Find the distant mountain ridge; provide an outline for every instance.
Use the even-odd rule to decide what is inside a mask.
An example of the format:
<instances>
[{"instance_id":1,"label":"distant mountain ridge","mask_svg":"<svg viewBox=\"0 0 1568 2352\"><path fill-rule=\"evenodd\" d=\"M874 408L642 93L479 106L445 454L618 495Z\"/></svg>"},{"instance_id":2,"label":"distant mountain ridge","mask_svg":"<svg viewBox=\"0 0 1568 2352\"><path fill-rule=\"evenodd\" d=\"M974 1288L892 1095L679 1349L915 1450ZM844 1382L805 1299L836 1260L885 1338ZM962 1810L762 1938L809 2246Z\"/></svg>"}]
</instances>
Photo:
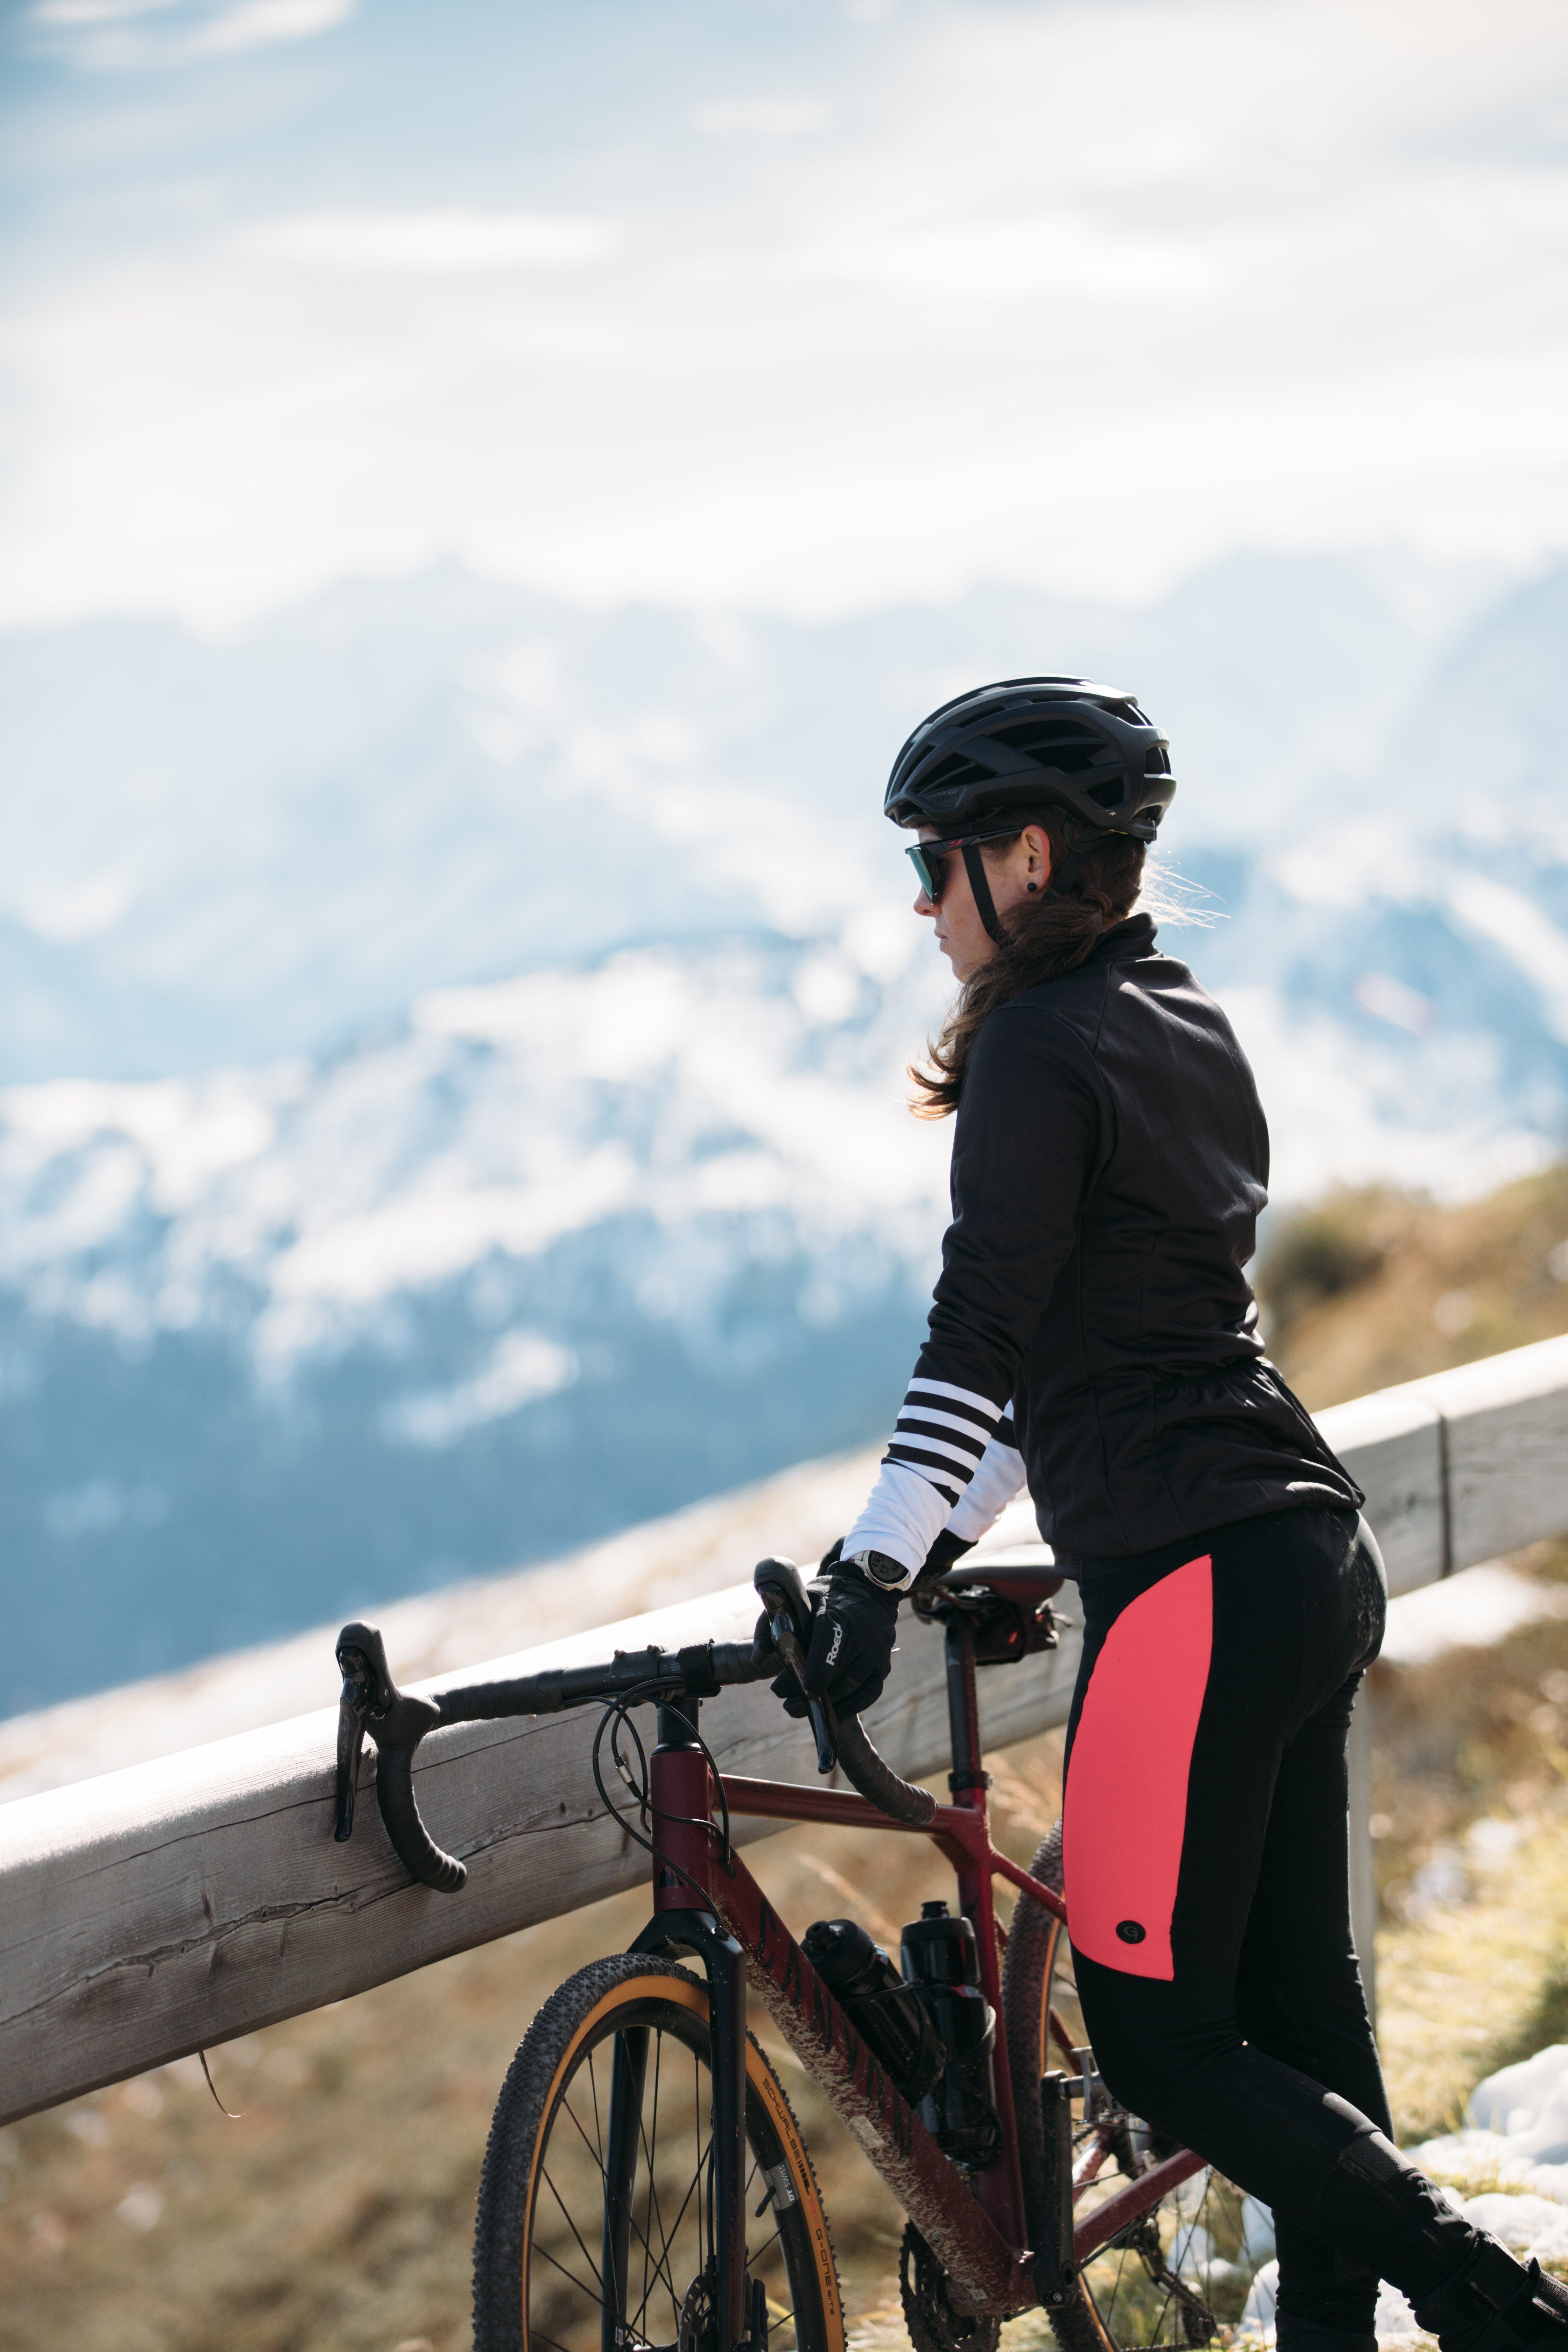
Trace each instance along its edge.
<instances>
[{"instance_id":1,"label":"distant mountain ridge","mask_svg":"<svg viewBox=\"0 0 1568 2352\"><path fill-rule=\"evenodd\" d=\"M644 612L586 616L449 569L399 586L343 588L226 647L141 623L0 638L0 731L13 856L0 882L0 1487L12 1708L280 1634L348 1609L548 1554L795 1461L879 1436L917 1342L943 1215L947 1134L906 1118L902 1071L947 994L879 798L889 757L913 718L976 677L1073 666L1137 688L1170 733L1181 783L1169 848L1216 919L1163 934L1231 1009L1263 1084L1284 1195L1385 1174L1459 1194L1538 1164L1559 1146L1568 1109L1568 813L1555 782L1568 568L1523 588L1389 563L1238 557L1140 614L1078 611L999 593L826 628Z\"/></svg>"}]
</instances>

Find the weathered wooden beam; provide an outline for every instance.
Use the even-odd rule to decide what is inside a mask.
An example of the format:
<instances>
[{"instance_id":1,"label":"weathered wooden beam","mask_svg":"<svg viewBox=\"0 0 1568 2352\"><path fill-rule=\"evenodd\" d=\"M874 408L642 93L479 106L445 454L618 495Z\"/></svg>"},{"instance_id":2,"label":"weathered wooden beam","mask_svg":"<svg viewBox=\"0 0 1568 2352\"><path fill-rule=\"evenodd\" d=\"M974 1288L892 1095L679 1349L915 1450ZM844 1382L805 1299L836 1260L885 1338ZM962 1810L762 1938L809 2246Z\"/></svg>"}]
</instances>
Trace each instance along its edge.
<instances>
[{"instance_id":1,"label":"weathered wooden beam","mask_svg":"<svg viewBox=\"0 0 1568 2352\"><path fill-rule=\"evenodd\" d=\"M605 1814L588 1769L595 1714L453 1727L421 1749L418 1792L437 1837L469 1862L468 1886L449 1897L408 1884L382 1832L366 1772L355 1839L345 1847L331 1841L333 1710L0 1806L0 2119L16 2116L354 1991L637 1883L647 1859ZM1568 1340L1563 1339L1356 1402L1322 1416L1324 1431L1365 1488L1396 1592L1568 1526ZM749 1585L420 1685L425 1689L593 1659L616 1648L742 1637L755 1615ZM941 1641L906 1621L892 1683L870 1720L878 1743L901 1772L925 1776L946 1769L947 1732ZM704 1727L723 1764L739 1772L812 1780L810 1746L759 1688L731 1691L705 1708ZM1076 1633L1058 1652L983 1677L987 1744L1001 1747L1065 1720L1077 1661ZM323 1643L323 1695L336 1681Z\"/></svg>"},{"instance_id":2,"label":"weathered wooden beam","mask_svg":"<svg viewBox=\"0 0 1568 2352\"><path fill-rule=\"evenodd\" d=\"M1444 1442L1440 1412L1420 1383L1384 1391L1330 1410L1317 1417L1323 1434L1366 1493L1365 1516L1374 1530L1387 1568L1390 1591L1394 1595L1436 1580L1448 1571L1444 1474Z\"/></svg>"},{"instance_id":3,"label":"weathered wooden beam","mask_svg":"<svg viewBox=\"0 0 1568 2352\"><path fill-rule=\"evenodd\" d=\"M1561 1337L1458 1367L1418 1384L1443 1417L1451 1566L1458 1568L1561 1533L1568 1524L1568 1337Z\"/></svg>"},{"instance_id":4,"label":"weathered wooden beam","mask_svg":"<svg viewBox=\"0 0 1568 2352\"><path fill-rule=\"evenodd\" d=\"M367 1757L352 1843L331 1839L335 1708L0 1808L0 2120L5 2120L326 2002L638 1883L648 1860L605 1814L589 1770L597 1709L438 1731L421 1747L416 1784L434 1835L469 1864L468 1886L446 1895L410 1884L381 1827ZM889 1689L869 1720L884 1753L907 1775L947 1765L945 1690L941 1638L911 1619L903 1629ZM610 1655L613 1650L749 1634L757 1605L749 1585L475 1669L479 1679ZM815 1780L815 1750L761 1685L731 1690L703 1707L703 1732L728 1769L759 1776ZM989 1736L1001 1743L1064 1716L1078 1654L1072 1635L1061 1650L984 1676ZM451 1675L416 1686L430 1691L470 1677ZM768 1835L778 1824L754 1822L742 1835ZM322 1683L336 1678L330 1651L323 1653Z\"/></svg>"}]
</instances>

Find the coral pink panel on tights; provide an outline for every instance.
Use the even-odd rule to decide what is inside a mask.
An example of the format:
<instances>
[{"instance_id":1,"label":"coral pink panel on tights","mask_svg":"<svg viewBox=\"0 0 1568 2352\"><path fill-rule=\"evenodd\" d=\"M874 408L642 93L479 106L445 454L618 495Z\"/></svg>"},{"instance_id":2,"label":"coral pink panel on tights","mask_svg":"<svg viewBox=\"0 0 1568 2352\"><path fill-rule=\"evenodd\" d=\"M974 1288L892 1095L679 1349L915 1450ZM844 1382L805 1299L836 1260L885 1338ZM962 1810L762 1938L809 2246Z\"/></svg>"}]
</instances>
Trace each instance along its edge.
<instances>
[{"instance_id":1,"label":"coral pink panel on tights","mask_svg":"<svg viewBox=\"0 0 1568 2352\"><path fill-rule=\"evenodd\" d=\"M1128 1606L1116 1620L1093 1666L1074 1739L1064 1801L1064 1882L1072 1944L1089 1958L1125 1973L1168 1980L1173 1979L1171 1927L1182 1853L1192 1751L1206 1685L1212 1643L1212 1562L1205 1555L1170 1573Z\"/></svg>"}]
</instances>

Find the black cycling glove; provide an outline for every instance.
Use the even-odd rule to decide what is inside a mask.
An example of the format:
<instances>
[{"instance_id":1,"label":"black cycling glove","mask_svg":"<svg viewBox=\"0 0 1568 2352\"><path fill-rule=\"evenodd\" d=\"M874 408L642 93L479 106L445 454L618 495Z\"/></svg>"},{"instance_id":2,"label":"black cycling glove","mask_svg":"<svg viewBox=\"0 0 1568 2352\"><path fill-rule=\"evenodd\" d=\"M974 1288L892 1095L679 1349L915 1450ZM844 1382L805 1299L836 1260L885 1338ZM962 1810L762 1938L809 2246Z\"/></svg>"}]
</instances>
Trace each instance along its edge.
<instances>
[{"instance_id":1,"label":"black cycling glove","mask_svg":"<svg viewBox=\"0 0 1568 2352\"><path fill-rule=\"evenodd\" d=\"M880 1696L891 1664L900 1598L899 1591L883 1588L857 1570L836 1567L826 1578L815 1578L807 1589L814 1603L813 1623L805 1658L805 1686L811 1697L826 1697L837 1711L858 1715ZM784 1673L774 1680L772 1689L792 1717L803 1717L808 1710L792 1675Z\"/></svg>"},{"instance_id":2,"label":"black cycling glove","mask_svg":"<svg viewBox=\"0 0 1568 2352\"><path fill-rule=\"evenodd\" d=\"M815 1609L805 1661L806 1686L810 1696L826 1696L837 1710L858 1715L880 1696L890 1666L900 1592L865 1576L858 1568L841 1568L842 1537L823 1554L817 1576L806 1587ZM936 1538L920 1572L922 1579L941 1574L973 1546L944 1529ZM792 1675L785 1672L773 1680L771 1690L792 1717L803 1718L807 1709ZM753 1641L759 1659L772 1649L771 1623L765 1612L759 1619Z\"/></svg>"}]
</instances>

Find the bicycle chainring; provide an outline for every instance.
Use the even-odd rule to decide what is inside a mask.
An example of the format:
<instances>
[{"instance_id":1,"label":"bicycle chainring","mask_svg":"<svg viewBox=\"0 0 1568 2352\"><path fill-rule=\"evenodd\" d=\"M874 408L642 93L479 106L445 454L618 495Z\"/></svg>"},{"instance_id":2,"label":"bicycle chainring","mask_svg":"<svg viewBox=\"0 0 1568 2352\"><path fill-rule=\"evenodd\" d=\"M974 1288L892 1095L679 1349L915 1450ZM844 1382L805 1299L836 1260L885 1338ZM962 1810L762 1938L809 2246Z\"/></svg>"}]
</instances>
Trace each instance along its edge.
<instances>
[{"instance_id":1,"label":"bicycle chainring","mask_svg":"<svg viewBox=\"0 0 1568 2352\"><path fill-rule=\"evenodd\" d=\"M946 2276L928 2245L911 2223L906 2225L900 2252L900 2277L901 2300L907 2328L915 2352L996 2352L1001 2331L1001 2318L992 2315L973 2315L956 2313L948 2298Z\"/></svg>"}]
</instances>

